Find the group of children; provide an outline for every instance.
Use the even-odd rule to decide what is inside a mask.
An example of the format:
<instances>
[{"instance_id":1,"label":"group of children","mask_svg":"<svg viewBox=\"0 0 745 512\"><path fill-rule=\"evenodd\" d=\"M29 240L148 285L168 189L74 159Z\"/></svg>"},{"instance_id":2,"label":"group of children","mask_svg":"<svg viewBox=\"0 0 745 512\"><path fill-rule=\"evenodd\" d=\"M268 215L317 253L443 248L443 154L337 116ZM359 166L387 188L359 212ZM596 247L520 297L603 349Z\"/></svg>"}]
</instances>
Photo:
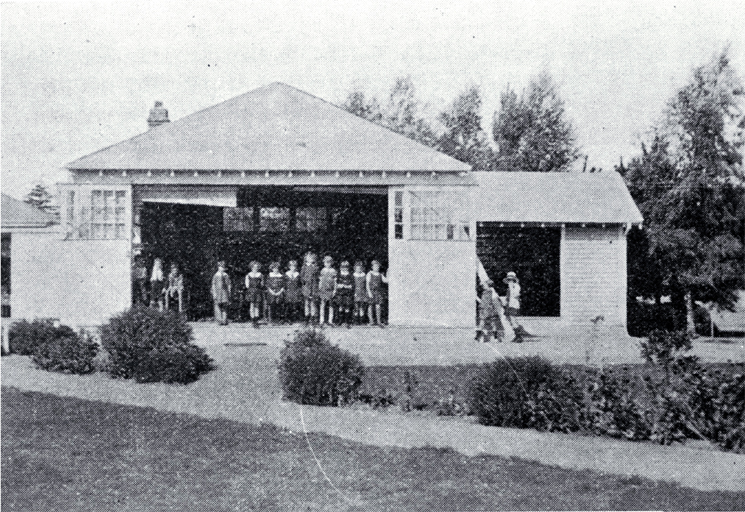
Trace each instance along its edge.
<instances>
[{"instance_id":1,"label":"group of children","mask_svg":"<svg viewBox=\"0 0 745 512\"><path fill-rule=\"evenodd\" d=\"M178 313L184 313L184 280L178 266L175 262L171 264L169 274L164 276L163 267L163 261L160 257L154 259L152 271L149 276L142 256L138 255L135 259L133 271L133 303L147 305L162 310L178 307Z\"/></svg>"},{"instance_id":2,"label":"group of children","mask_svg":"<svg viewBox=\"0 0 745 512\"><path fill-rule=\"evenodd\" d=\"M503 281L507 286L507 295L503 298L498 296L492 280L488 279L484 280L481 296L477 299L479 306L479 316L480 320L476 335L476 340L488 343L493 335L499 343L503 340L504 328L502 324L503 317L514 332L513 342L521 342L526 333L517 320L519 313L521 288L515 272L509 272Z\"/></svg>"},{"instance_id":3,"label":"group of children","mask_svg":"<svg viewBox=\"0 0 745 512\"><path fill-rule=\"evenodd\" d=\"M349 261L342 261L338 271L334 267L333 257L327 255L323 259L323 267L318 267L316 254L308 252L305 256L302 268L298 271L296 260L288 261L288 268L283 274L280 270L280 263L275 261L269 265L269 272L265 275L261 273L261 264L255 260L250 263L250 271L245 277L245 284L249 318L256 328L262 315L262 304L268 323L286 322L291 323L304 319L306 323L318 323L322 325L335 325L335 311L336 323L348 326L364 323L366 315L370 324L382 326L382 305L384 301L384 283L388 282L387 276L380 271L380 261L372 260L370 272L365 272L364 262L357 261L352 272ZM230 295L230 280L225 271L225 264L221 261L212 282L212 295L215 306L215 318L218 323L227 324L227 311Z\"/></svg>"}]
</instances>

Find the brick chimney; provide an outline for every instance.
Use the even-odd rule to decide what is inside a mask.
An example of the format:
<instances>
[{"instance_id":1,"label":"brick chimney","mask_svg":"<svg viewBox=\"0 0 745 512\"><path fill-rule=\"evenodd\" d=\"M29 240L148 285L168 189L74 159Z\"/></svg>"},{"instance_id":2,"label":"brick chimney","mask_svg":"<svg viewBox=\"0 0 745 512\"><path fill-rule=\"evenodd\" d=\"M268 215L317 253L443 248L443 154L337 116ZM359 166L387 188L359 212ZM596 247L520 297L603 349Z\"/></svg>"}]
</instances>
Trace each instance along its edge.
<instances>
[{"instance_id":1,"label":"brick chimney","mask_svg":"<svg viewBox=\"0 0 745 512\"><path fill-rule=\"evenodd\" d=\"M154 107L151 109L147 120L149 128L153 128L162 124L170 122L168 115L168 110L163 107L163 103L160 101L155 101Z\"/></svg>"}]
</instances>

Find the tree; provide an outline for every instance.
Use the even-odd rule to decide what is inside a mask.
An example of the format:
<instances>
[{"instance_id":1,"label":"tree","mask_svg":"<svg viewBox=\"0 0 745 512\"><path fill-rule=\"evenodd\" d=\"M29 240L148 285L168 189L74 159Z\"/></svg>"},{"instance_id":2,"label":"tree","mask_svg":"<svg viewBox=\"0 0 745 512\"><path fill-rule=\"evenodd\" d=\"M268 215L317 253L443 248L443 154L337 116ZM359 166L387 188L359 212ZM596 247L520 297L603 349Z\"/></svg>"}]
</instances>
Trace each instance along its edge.
<instances>
[{"instance_id":1,"label":"tree","mask_svg":"<svg viewBox=\"0 0 745 512\"><path fill-rule=\"evenodd\" d=\"M437 147L438 138L427 120L421 115L422 105L416 98L414 85L410 77L398 77L391 89L385 106L381 107L380 103L374 96L368 98L363 91L357 90L350 93L341 107L349 112L381 125L391 130L431 147Z\"/></svg>"},{"instance_id":2,"label":"tree","mask_svg":"<svg viewBox=\"0 0 745 512\"><path fill-rule=\"evenodd\" d=\"M502 93L499 111L494 114L493 137L498 147L496 158L496 167L505 170L537 171L563 171L579 157L573 125L566 119L564 103L558 92L558 87L547 72L543 72L531 81L527 89L519 99L514 91L509 87Z\"/></svg>"},{"instance_id":3,"label":"tree","mask_svg":"<svg viewBox=\"0 0 745 512\"><path fill-rule=\"evenodd\" d=\"M459 95L452 103L447 111L441 113L438 118L445 128L444 133L439 137L438 146L439 150L463 162L471 164L475 170L484 170L488 165L491 155L481 123L481 116L480 111L482 103L479 88L472 85Z\"/></svg>"},{"instance_id":4,"label":"tree","mask_svg":"<svg viewBox=\"0 0 745 512\"><path fill-rule=\"evenodd\" d=\"M56 214L58 209L53 203L53 196L48 191L45 186L40 183L33 187L31 191L25 197L24 202L52 214Z\"/></svg>"},{"instance_id":5,"label":"tree","mask_svg":"<svg viewBox=\"0 0 745 512\"><path fill-rule=\"evenodd\" d=\"M743 204L745 200L745 179L742 168L742 115L743 84L730 64L726 49L710 62L693 70L690 83L681 88L670 102L665 125L654 141L648 153L645 148L642 157L632 162L624 173L627 183L649 226L647 232L648 254L654 272L659 272L660 283L670 292L674 302L682 300L689 332L694 330L694 301L712 302L722 308L731 308L735 299L735 291L745 286L745 264Z\"/></svg>"}]
</instances>

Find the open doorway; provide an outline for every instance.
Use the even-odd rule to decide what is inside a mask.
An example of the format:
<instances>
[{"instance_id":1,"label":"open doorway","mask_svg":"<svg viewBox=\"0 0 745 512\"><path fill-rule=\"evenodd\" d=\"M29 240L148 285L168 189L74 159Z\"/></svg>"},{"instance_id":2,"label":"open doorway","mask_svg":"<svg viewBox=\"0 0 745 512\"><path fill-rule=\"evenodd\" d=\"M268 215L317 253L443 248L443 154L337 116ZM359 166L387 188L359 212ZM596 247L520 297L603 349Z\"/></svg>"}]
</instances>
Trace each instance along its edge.
<instances>
[{"instance_id":1,"label":"open doorway","mask_svg":"<svg viewBox=\"0 0 745 512\"><path fill-rule=\"evenodd\" d=\"M557 227L502 227L495 223L482 223L477 228L477 254L489 276L494 280L497 292L503 297L506 293L506 286L502 281L508 271L512 271L517 273L521 286L521 314L525 316L541 316L556 317L560 316L560 255L561 229Z\"/></svg>"},{"instance_id":2,"label":"open doorway","mask_svg":"<svg viewBox=\"0 0 745 512\"><path fill-rule=\"evenodd\" d=\"M154 258L161 257L166 267L175 262L182 269L189 319L209 318L213 315L209 286L219 260L226 260L234 291L230 314L233 319L245 319L242 303L245 276L253 259L262 263L262 273L266 274L269 263L279 261L284 272L290 259L297 259L300 266L304 252L313 251L321 257L328 254L334 258L336 269L342 260L363 260L367 269L374 258L386 269L388 252L387 189L367 187L363 189L330 187L309 189L290 187L265 186L239 188L236 208L158 203L145 203L140 216L143 254L150 270Z\"/></svg>"}]
</instances>

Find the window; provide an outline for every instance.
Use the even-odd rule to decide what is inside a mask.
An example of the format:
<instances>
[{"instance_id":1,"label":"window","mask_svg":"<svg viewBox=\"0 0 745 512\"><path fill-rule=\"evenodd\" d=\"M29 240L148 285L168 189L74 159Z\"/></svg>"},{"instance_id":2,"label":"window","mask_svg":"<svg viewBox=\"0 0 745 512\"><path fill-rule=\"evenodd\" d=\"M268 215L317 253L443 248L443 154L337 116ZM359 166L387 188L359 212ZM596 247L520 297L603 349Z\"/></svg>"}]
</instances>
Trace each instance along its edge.
<instances>
[{"instance_id":1,"label":"window","mask_svg":"<svg viewBox=\"0 0 745 512\"><path fill-rule=\"evenodd\" d=\"M280 232L288 230L290 218L290 209L285 207L261 207L259 215L259 225L261 231L270 232Z\"/></svg>"},{"instance_id":2,"label":"window","mask_svg":"<svg viewBox=\"0 0 745 512\"><path fill-rule=\"evenodd\" d=\"M254 218L253 220L254 210L252 207L236 208L227 207L223 209L223 231L254 231Z\"/></svg>"},{"instance_id":3,"label":"window","mask_svg":"<svg viewBox=\"0 0 745 512\"><path fill-rule=\"evenodd\" d=\"M410 213L411 217L411 240L469 240L469 209L462 204L463 194L459 194L439 191L423 191L410 193L411 205Z\"/></svg>"},{"instance_id":4,"label":"window","mask_svg":"<svg viewBox=\"0 0 745 512\"><path fill-rule=\"evenodd\" d=\"M394 239L403 239L403 217L404 213L403 202L403 191L394 191Z\"/></svg>"},{"instance_id":5,"label":"window","mask_svg":"<svg viewBox=\"0 0 745 512\"><path fill-rule=\"evenodd\" d=\"M118 187L93 187L89 185L62 185L60 196L63 202L61 211L63 216L62 223L65 239L96 239L100 240L127 239L130 222L130 193L128 188Z\"/></svg>"},{"instance_id":6,"label":"window","mask_svg":"<svg viewBox=\"0 0 745 512\"><path fill-rule=\"evenodd\" d=\"M299 231L304 231L308 232L317 231L325 229L327 221L327 211L325 207L298 207L296 210L296 229Z\"/></svg>"}]
</instances>

